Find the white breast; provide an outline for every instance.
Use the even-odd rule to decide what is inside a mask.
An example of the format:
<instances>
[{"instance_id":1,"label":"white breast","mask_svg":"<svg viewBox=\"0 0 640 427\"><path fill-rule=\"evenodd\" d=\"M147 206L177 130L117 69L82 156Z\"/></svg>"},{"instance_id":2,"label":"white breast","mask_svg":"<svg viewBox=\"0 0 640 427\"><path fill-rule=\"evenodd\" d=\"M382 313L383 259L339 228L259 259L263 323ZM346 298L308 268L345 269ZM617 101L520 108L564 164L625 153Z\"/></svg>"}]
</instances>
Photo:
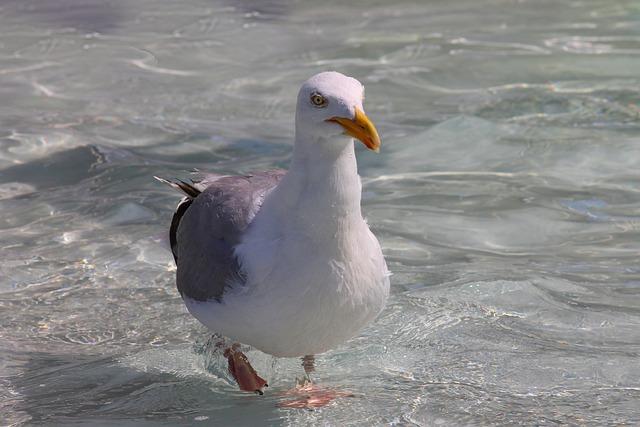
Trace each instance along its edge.
<instances>
[{"instance_id":1,"label":"white breast","mask_svg":"<svg viewBox=\"0 0 640 427\"><path fill-rule=\"evenodd\" d=\"M378 242L361 218L359 223L350 225L350 232L330 245L318 244L317 240L301 234L293 227L278 240L249 239L237 249L249 279L246 285L235 287L225 294L222 304L186 301L189 311L209 328L237 341L251 345L263 351L277 356L288 357L322 353L353 337L383 309L389 292L388 272Z\"/></svg>"},{"instance_id":2,"label":"white breast","mask_svg":"<svg viewBox=\"0 0 640 427\"><path fill-rule=\"evenodd\" d=\"M268 195L235 251L247 280L226 290L221 302L184 301L190 312L212 330L276 356L301 356L321 353L353 337L383 309L389 293L389 274L378 242L363 219L360 208L361 187L352 140L317 141L313 144L296 145L292 166L278 186ZM330 147L325 144L343 144L328 158L326 153L312 155L299 147Z\"/></svg>"}]
</instances>

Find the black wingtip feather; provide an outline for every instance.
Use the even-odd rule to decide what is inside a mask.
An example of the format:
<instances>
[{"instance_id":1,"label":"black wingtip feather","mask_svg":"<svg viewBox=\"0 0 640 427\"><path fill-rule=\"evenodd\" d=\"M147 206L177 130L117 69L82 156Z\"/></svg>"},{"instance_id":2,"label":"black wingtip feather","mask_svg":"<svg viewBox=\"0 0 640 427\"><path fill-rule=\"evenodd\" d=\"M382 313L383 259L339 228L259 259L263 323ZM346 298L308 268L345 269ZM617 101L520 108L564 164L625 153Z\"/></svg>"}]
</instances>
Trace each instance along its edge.
<instances>
[{"instance_id":1,"label":"black wingtip feather","mask_svg":"<svg viewBox=\"0 0 640 427\"><path fill-rule=\"evenodd\" d=\"M177 235L178 227L183 216L193 201L193 199L183 198L178 205L175 213L172 218L169 235L171 248L176 264L178 260L177 243Z\"/></svg>"},{"instance_id":2,"label":"black wingtip feather","mask_svg":"<svg viewBox=\"0 0 640 427\"><path fill-rule=\"evenodd\" d=\"M178 179L172 181L154 175L155 179L185 194L187 197L182 199L177 208L172 218L170 229L170 243L175 262L177 263L178 258L177 247L177 235L178 227L183 216L184 215L194 199L202 192L193 185Z\"/></svg>"},{"instance_id":3,"label":"black wingtip feather","mask_svg":"<svg viewBox=\"0 0 640 427\"><path fill-rule=\"evenodd\" d=\"M201 191L196 188L191 184L185 182L179 179L176 183L185 194L192 198L194 198L198 196L201 192Z\"/></svg>"},{"instance_id":4,"label":"black wingtip feather","mask_svg":"<svg viewBox=\"0 0 640 427\"><path fill-rule=\"evenodd\" d=\"M156 176L154 176L155 179L163 183L168 185L177 190L180 191L192 199L196 197L202 192L193 185L178 179L174 181L172 181Z\"/></svg>"}]
</instances>

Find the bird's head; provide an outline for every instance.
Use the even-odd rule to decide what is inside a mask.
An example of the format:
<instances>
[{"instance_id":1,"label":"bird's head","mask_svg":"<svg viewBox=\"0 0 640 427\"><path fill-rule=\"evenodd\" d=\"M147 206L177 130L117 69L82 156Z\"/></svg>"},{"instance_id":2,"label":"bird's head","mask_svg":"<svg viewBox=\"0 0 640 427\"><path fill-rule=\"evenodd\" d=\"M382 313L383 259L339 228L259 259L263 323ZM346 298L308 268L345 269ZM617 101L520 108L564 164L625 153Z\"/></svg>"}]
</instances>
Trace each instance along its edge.
<instances>
[{"instance_id":1,"label":"bird's head","mask_svg":"<svg viewBox=\"0 0 640 427\"><path fill-rule=\"evenodd\" d=\"M299 134L303 134L305 143L322 144L339 144L339 141L348 142L351 137L358 139L368 148L374 151L379 152L380 141L376 128L364 113L363 105L364 95L364 87L358 80L336 72L323 72L313 76L303 84L298 94L296 116L296 129Z\"/></svg>"}]
</instances>

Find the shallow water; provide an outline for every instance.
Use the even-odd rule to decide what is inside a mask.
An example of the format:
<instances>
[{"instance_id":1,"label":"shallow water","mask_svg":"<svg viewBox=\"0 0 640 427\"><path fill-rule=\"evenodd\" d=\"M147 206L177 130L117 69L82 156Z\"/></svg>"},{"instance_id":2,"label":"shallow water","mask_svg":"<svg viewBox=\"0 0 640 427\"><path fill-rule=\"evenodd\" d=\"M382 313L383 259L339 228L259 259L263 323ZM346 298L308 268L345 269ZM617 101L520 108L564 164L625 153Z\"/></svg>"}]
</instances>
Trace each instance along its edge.
<instances>
[{"instance_id":1,"label":"shallow water","mask_svg":"<svg viewBox=\"0 0 640 427\"><path fill-rule=\"evenodd\" d=\"M99 425L240 425L512 425L516 424L629 425L640 423L640 266L640 8L635 1L521 1L375 2L185 1L179 2L68 0L53 2L14 0L0 4L0 424ZM380 156L358 148L365 214L384 247L392 276L392 295L385 313L358 337L319 358L317 381L355 394L315 411L279 409L276 405L301 371L298 360L275 359L253 350L248 355L272 385L263 398L236 391L219 355L211 349L206 330L187 314L174 287L174 266L164 238L178 196L152 179L152 175L184 177L193 168L232 173L286 166L290 157L295 94L300 83L315 72L333 68L361 79L367 89L366 110L379 128L384 143Z\"/></svg>"}]
</instances>

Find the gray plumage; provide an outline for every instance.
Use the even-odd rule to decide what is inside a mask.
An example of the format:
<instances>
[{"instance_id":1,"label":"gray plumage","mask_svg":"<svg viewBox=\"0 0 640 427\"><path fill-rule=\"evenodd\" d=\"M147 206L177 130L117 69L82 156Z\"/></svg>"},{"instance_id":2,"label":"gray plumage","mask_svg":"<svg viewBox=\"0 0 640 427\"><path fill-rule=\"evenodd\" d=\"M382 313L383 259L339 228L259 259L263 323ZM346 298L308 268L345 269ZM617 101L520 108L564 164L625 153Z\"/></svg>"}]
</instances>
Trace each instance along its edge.
<instances>
[{"instance_id":1,"label":"gray plumage","mask_svg":"<svg viewBox=\"0 0 640 427\"><path fill-rule=\"evenodd\" d=\"M205 175L201 180L188 183L181 181L169 181L161 178L157 179L183 192L186 196L179 204L173 216L170 233L171 247L177 267L177 287L182 296L186 296L199 301L205 301L213 299L220 301L227 286L234 283L243 283L243 274L234 253L234 248L241 240L243 234L259 209L266 194L276 186L286 172L282 170L273 170L244 176Z\"/></svg>"}]
</instances>

